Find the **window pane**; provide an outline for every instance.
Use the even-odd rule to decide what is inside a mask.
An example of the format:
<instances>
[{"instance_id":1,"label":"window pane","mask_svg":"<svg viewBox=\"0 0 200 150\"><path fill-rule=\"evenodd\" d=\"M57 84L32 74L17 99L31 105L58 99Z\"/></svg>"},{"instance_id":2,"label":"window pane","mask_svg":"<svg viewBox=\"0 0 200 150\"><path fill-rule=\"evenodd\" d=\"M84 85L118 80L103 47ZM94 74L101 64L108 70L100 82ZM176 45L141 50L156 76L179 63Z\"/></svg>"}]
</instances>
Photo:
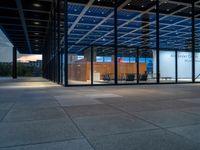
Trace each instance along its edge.
<instances>
[{"instance_id":1,"label":"window pane","mask_svg":"<svg viewBox=\"0 0 200 150\"><path fill-rule=\"evenodd\" d=\"M93 83L96 84L113 84L114 82L115 77L114 74L114 51L113 47L107 47L99 46L97 47L93 47Z\"/></svg>"},{"instance_id":2,"label":"window pane","mask_svg":"<svg viewBox=\"0 0 200 150\"><path fill-rule=\"evenodd\" d=\"M68 59L68 83L71 84L91 84L91 52L90 48L81 46L77 46L71 45L73 46L69 46Z\"/></svg>"}]
</instances>

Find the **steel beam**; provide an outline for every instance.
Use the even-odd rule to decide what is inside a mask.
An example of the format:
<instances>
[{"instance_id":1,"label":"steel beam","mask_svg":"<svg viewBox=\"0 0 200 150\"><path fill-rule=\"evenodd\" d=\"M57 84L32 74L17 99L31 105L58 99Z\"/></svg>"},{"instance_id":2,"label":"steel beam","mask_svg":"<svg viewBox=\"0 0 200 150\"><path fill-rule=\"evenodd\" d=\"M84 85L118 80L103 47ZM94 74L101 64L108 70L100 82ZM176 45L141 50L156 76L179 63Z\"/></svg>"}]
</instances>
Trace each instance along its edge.
<instances>
[{"instance_id":1,"label":"steel beam","mask_svg":"<svg viewBox=\"0 0 200 150\"><path fill-rule=\"evenodd\" d=\"M28 33L26 24L24 16L24 14L22 6L21 0L16 0L16 4L18 9L19 14L23 29L24 29L24 33L26 40L29 50L29 53L32 54L32 51L30 42Z\"/></svg>"}]
</instances>

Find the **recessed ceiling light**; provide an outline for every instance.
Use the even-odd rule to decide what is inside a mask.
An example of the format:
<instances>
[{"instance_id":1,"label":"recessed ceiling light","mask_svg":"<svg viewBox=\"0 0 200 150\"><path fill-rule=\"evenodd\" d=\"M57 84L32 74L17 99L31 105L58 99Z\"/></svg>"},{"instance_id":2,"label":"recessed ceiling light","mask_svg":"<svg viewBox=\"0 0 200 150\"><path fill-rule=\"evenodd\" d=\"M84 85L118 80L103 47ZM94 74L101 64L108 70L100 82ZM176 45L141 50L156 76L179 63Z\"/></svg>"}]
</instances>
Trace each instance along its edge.
<instances>
[{"instance_id":1,"label":"recessed ceiling light","mask_svg":"<svg viewBox=\"0 0 200 150\"><path fill-rule=\"evenodd\" d=\"M37 7L41 7L42 6L38 3L34 3L33 6Z\"/></svg>"},{"instance_id":2,"label":"recessed ceiling light","mask_svg":"<svg viewBox=\"0 0 200 150\"><path fill-rule=\"evenodd\" d=\"M39 25L41 23L37 22L34 22L35 25Z\"/></svg>"},{"instance_id":3,"label":"recessed ceiling light","mask_svg":"<svg viewBox=\"0 0 200 150\"><path fill-rule=\"evenodd\" d=\"M34 33L35 35L39 35L39 33Z\"/></svg>"}]
</instances>

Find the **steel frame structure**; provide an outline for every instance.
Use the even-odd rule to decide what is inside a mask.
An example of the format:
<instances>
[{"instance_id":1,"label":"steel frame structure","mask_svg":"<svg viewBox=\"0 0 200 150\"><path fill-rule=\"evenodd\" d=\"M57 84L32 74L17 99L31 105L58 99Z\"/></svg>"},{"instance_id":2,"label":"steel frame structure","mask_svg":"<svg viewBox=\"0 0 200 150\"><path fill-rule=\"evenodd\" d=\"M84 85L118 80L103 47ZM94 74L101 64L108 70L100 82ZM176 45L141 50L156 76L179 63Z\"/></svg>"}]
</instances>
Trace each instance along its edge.
<instances>
[{"instance_id":1,"label":"steel frame structure","mask_svg":"<svg viewBox=\"0 0 200 150\"><path fill-rule=\"evenodd\" d=\"M104 21L112 16L114 21L113 25L113 29L114 35L112 40L107 42L106 44L97 44L94 42L99 40L99 38L89 44L79 42L82 40L91 32L87 33L80 39L74 43L69 41L69 36L83 16L94 2L94 0L90 0L86 5L85 3L83 9L74 22L69 28L68 4L71 3L67 0L62 1L62 0L57 1L53 0L53 7L50 14L49 29L50 31L48 35L47 49L43 53L43 77L62 85L67 86L82 86L82 84L70 85L68 81L68 59L69 51L75 46L88 47L90 48L91 62L91 84L88 85L95 85L93 80L93 50L95 46L112 47L114 50L114 72L115 76L113 85L119 85L118 80L118 51L119 47L125 47L132 48L136 50L137 74L137 82L132 84L146 84L144 83L140 83L139 78L139 54L141 47L135 46L127 46L126 44L128 41L122 45L118 44L120 36L118 36L119 31L118 18L118 10L121 6L119 1L116 1L113 8L113 12L101 22L91 30L94 30L100 26ZM165 48L161 46L161 37L163 37L160 30L165 29L170 26L161 27L160 22L161 18L165 20L166 16L172 16L176 14L173 12L163 17L163 13L160 12L160 4L163 0L156 0L155 5L146 11L138 15L145 14L146 12L153 13L148 11L156 7L154 14L155 14L156 18L154 22L157 29L154 31L155 35L156 46L150 48L156 50L156 80L155 84L160 84L160 66L159 53L161 50L165 50ZM191 7L192 12L190 17L191 21L192 34L192 45L191 49L192 59L192 78L191 82L186 83L195 83L195 56L196 48L195 31L196 33L195 22L196 17L195 10L195 1L192 1L191 4L185 3L181 3L189 8ZM170 84L177 83L184 83L178 81L178 54L179 48L171 48L175 53L175 82L169 82ZM123 7L132 1L128 0L122 3ZM105 37L113 31L109 31L109 32L102 36ZM134 16L129 22L130 22L136 19ZM177 21L178 22L182 22L188 19ZM60 8L63 4L64 1L64 8ZM165 36L171 34L169 33L165 33ZM131 32L139 30L140 29L135 29ZM175 1L170 0L171 4ZM163 82L161 84L169 84ZM99 84L102 85L109 85L107 84ZM110 44L111 42L113 40L113 44ZM127 25L127 22L123 23ZM126 35L122 35L123 38Z\"/></svg>"}]
</instances>

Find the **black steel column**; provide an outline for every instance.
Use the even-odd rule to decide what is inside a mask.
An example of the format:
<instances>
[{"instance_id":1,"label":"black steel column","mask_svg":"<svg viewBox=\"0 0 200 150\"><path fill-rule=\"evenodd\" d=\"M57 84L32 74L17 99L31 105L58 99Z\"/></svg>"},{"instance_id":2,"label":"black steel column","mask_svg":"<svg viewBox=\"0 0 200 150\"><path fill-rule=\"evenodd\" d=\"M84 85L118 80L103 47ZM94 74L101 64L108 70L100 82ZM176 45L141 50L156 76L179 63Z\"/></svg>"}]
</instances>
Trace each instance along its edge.
<instances>
[{"instance_id":1,"label":"black steel column","mask_svg":"<svg viewBox=\"0 0 200 150\"><path fill-rule=\"evenodd\" d=\"M57 56L56 47L56 43L57 45L56 40L56 1L54 0L53 3L53 15L54 13L53 18L53 68L54 68L53 72L54 80L53 78L54 82L57 82L57 70L56 66L57 68L56 63L56 54Z\"/></svg>"},{"instance_id":2,"label":"black steel column","mask_svg":"<svg viewBox=\"0 0 200 150\"><path fill-rule=\"evenodd\" d=\"M44 67L45 69L44 65L45 63L44 50L42 52L42 77L45 78L45 75L44 74L45 70Z\"/></svg>"},{"instance_id":3,"label":"black steel column","mask_svg":"<svg viewBox=\"0 0 200 150\"><path fill-rule=\"evenodd\" d=\"M178 83L178 53L177 55L178 52L176 48L175 53L175 83Z\"/></svg>"},{"instance_id":4,"label":"black steel column","mask_svg":"<svg viewBox=\"0 0 200 150\"><path fill-rule=\"evenodd\" d=\"M115 79L114 83L117 84L118 84L118 39L117 35L118 37L117 31L117 27L118 29L117 24L118 24L117 21L117 0L115 0L114 13L114 37L115 35L114 40L115 38L114 47L114 66L115 70L114 71Z\"/></svg>"},{"instance_id":5,"label":"black steel column","mask_svg":"<svg viewBox=\"0 0 200 150\"><path fill-rule=\"evenodd\" d=\"M68 0L64 0L64 53L65 55L64 60L65 58L64 63L65 68L64 66L65 76L65 81L64 86L67 86L68 84L68 13L67 15L68 11Z\"/></svg>"},{"instance_id":6,"label":"black steel column","mask_svg":"<svg viewBox=\"0 0 200 150\"><path fill-rule=\"evenodd\" d=\"M52 22L51 24L52 20L52 13L51 11L50 18L50 27L49 32L50 30L49 38L49 42L50 40L49 45L49 60L48 65L49 63L48 67L49 71L49 80L51 80L51 65L50 67L51 63L50 65L51 59L51 53L52 41L51 37L53 36L51 36L52 32L52 28L51 30L52 26Z\"/></svg>"},{"instance_id":7,"label":"black steel column","mask_svg":"<svg viewBox=\"0 0 200 150\"><path fill-rule=\"evenodd\" d=\"M58 73L57 79L57 83L60 84L60 53L61 55L60 50L60 0L58 0L57 5L57 36L58 34L57 41L57 46L58 58L57 62L58 60L57 69L57 75Z\"/></svg>"},{"instance_id":8,"label":"black steel column","mask_svg":"<svg viewBox=\"0 0 200 150\"><path fill-rule=\"evenodd\" d=\"M159 55L160 43L159 28L160 28L159 17L159 0L157 0L156 3L156 41L157 39L156 46L156 63L157 77L157 83L160 83L160 64L158 63L160 63L159 59Z\"/></svg>"},{"instance_id":9,"label":"black steel column","mask_svg":"<svg viewBox=\"0 0 200 150\"><path fill-rule=\"evenodd\" d=\"M60 83L63 84L63 48L61 48L61 53L60 51L61 55L60 58L61 56L60 60L60 64L61 72L60 70L61 76Z\"/></svg>"},{"instance_id":10,"label":"black steel column","mask_svg":"<svg viewBox=\"0 0 200 150\"><path fill-rule=\"evenodd\" d=\"M139 48L137 48L136 52L136 56L137 70L137 84L139 84L139 77L140 79L139 70Z\"/></svg>"},{"instance_id":11,"label":"black steel column","mask_svg":"<svg viewBox=\"0 0 200 150\"><path fill-rule=\"evenodd\" d=\"M16 47L13 47L13 60L12 71L12 75L13 79L16 79L17 77L17 51Z\"/></svg>"},{"instance_id":12,"label":"black steel column","mask_svg":"<svg viewBox=\"0 0 200 150\"><path fill-rule=\"evenodd\" d=\"M93 49L94 51L93 46L91 46L91 83L93 86L93 60L94 62L93 56L94 58L93 53Z\"/></svg>"},{"instance_id":13,"label":"black steel column","mask_svg":"<svg viewBox=\"0 0 200 150\"><path fill-rule=\"evenodd\" d=\"M196 2L192 1L192 81L194 84L195 80L195 3Z\"/></svg>"}]
</instances>

